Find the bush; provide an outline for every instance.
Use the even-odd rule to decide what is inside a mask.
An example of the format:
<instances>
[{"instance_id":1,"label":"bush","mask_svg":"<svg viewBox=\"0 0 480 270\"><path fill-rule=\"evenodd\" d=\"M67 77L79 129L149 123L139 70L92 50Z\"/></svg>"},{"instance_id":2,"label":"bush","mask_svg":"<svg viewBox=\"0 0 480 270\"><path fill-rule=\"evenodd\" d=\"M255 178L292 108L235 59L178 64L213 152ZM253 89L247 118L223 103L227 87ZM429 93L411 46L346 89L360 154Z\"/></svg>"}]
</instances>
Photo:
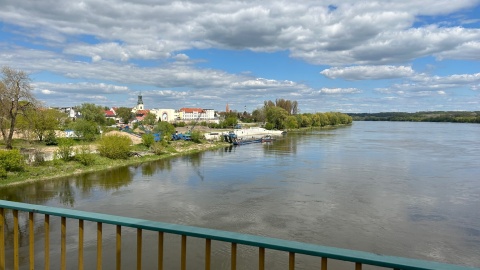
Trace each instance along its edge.
<instances>
[{"instance_id":1,"label":"bush","mask_svg":"<svg viewBox=\"0 0 480 270\"><path fill-rule=\"evenodd\" d=\"M130 155L130 149L132 142L130 138L126 136L122 135L118 135L108 135L103 137L99 142L98 150L100 155L112 159L127 159Z\"/></svg>"},{"instance_id":2,"label":"bush","mask_svg":"<svg viewBox=\"0 0 480 270\"><path fill-rule=\"evenodd\" d=\"M154 142L156 143L152 144L151 149L155 155L160 155L164 153L165 151L165 145L161 142Z\"/></svg>"},{"instance_id":3,"label":"bush","mask_svg":"<svg viewBox=\"0 0 480 270\"><path fill-rule=\"evenodd\" d=\"M273 123L268 122L267 124L266 122L265 129L269 130L273 130L275 126Z\"/></svg>"},{"instance_id":4,"label":"bush","mask_svg":"<svg viewBox=\"0 0 480 270\"><path fill-rule=\"evenodd\" d=\"M191 140L196 143L200 143L202 138L203 138L203 136L201 132L199 131L194 131L189 135L191 136Z\"/></svg>"},{"instance_id":5,"label":"bush","mask_svg":"<svg viewBox=\"0 0 480 270\"><path fill-rule=\"evenodd\" d=\"M79 162L83 165L86 166L93 165L95 162L95 156L92 152L89 146L85 145L82 146L75 150L75 160Z\"/></svg>"},{"instance_id":6,"label":"bush","mask_svg":"<svg viewBox=\"0 0 480 270\"><path fill-rule=\"evenodd\" d=\"M44 164L45 162L45 157L43 153L39 151L36 150L34 153L34 157L32 158L34 158L33 165L36 166L40 166Z\"/></svg>"},{"instance_id":7,"label":"bush","mask_svg":"<svg viewBox=\"0 0 480 270\"><path fill-rule=\"evenodd\" d=\"M4 169L7 172L22 171L25 169L25 165L26 165L24 156L21 154L19 150L15 149L13 150L0 150L0 168Z\"/></svg>"},{"instance_id":8,"label":"bush","mask_svg":"<svg viewBox=\"0 0 480 270\"><path fill-rule=\"evenodd\" d=\"M142 137L142 142L148 149L155 141L154 135L149 133L150 134L144 134Z\"/></svg>"},{"instance_id":9,"label":"bush","mask_svg":"<svg viewBox=\"0 0 480 270\"><path fill-rule=\"evenodd\" d=\"M0 167L0 178L4 179L7 178L7 171L4 169L6 168Z\"/></svg>"},{"instance_id":10,"label":"bush","mask_svg":"<svg viewBox=\"0 0 480 270\"><path fill-rule=\"evenodd\" d=\"M55 157L64 161L68 161L72 160L74 152L73 146L74 142L73 139L69 138L63 138L59 140L58 148L55 152Z\"/></svg>"},{"instance_id":11,"label":"bush","mask_svg":"<svg viewBox=\"0 0 480 270\"><path fill-rule=\"evenodd\" d=\"M50 130L47 134L45 138L45 141L46 145L57 145L58 143L55 132L54 130Z\"/></svg>"}]
</instances>

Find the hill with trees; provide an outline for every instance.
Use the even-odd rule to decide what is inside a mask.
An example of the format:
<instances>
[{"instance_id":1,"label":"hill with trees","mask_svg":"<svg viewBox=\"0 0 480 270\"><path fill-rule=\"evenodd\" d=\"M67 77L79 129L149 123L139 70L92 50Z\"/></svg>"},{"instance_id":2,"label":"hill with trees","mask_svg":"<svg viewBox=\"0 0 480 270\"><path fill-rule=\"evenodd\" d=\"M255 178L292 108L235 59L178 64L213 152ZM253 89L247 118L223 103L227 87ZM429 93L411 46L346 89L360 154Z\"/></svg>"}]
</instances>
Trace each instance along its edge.
<instances>
[{"instance_id":1,"label":"hill with trees","mask_svg":"<svg viewBox=\"0 0 480 270\"><path fill-rule=\"evenodd\" d=\"M480 123L480 111L423 111L421 112L410 113L404 112L391 112L369 113L350 113L347 115L351 116L354 121L399 121L422 122L443 122L466 123Z\"/></svg>"}]
</instances>

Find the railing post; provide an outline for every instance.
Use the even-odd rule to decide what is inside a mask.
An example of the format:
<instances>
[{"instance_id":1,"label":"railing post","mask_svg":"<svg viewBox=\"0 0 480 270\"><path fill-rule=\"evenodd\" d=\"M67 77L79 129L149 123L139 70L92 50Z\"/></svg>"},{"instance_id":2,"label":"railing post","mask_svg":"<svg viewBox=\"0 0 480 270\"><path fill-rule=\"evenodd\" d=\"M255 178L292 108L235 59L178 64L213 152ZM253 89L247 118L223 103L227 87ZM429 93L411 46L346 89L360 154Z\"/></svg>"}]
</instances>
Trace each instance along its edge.
<instances>
[{"instance_id":1,"label":"railing post","mask_svg":"<svg viewBox=\"0 0 480 270\"><path fill-rule=\"evenodd\" d=\"M181 252L181 270L186 270L186 249L187 237L186 235L182 235Z\"/></svg>"},{"instance_id":2,"label":"railing post","mask_svg":"<svg viewBox=\"0 0 480 270\"><path fill-rule=\"evenodd\" d=\"M141 270L142 266L142 229L137 229L137 270Z\"/></svg>"},{"instance_id":3,"label":"railing post","mask_svg":"<svg viewBox=\"0 0 480 270\"><path fill-rule=\"evenodd\" d=\"M294 270L295 268L295 253L293 252L289 252L289 270Z\"/></svg>"},{"instance_id":4,"label":"railing post","mask_svg":"<svg viewBox=\"0 0 480 270\"><path fill-rule=\"evenodd\" d=\"M30 266L30 270L34 270L35 269L34 264L34 214L33 212L29 212L29 256Z\"/></svg>"},{"instance_id":5,"label":"railing post","mask_svg":"<svg viewBox=\"0 0 480 270\"><path fill-rule=\"evenodd\" d=\"M265 249L264 247L260 247L259 250L259 270L264 270L265 268Z\"/></svg>"},{"instance_id":6,"label":"railing post","mask_svg":"<svg viewBox=\"0 0 480 270\"><path fill-rule=\"evenodd\" d=\"M3 208L0 208L0 270L5 270L5 235L4 231L5 223L5 212Z\"/></svg>"},{"instance_id":7,"label":"railing post","mask_svg":"<svg viewBox=\"0 0 480 270\"><path fill-rule=\"evenodd\" d=\"M18 214L18 210L13 210L14 224L14 269L17 270L19 269L19 229Z\"/></svg>"},{"instance_id":8,"label":"railing post","mask_svg":"<svg viewBox=\"0 0 480 270\"><path fill-rule=\"evenodd\" d=\"M231 268L232 270L236 270L237 253L237 243L232 243L231 246Z\"/></svg>"},{"instance_id":9,"label":"railing post","mask_svg":"<svg viewBox=\"0 0 480 270\"><path fill-rule=\"evenodd\" d=\"M326 257L322 257L321 260L321 270L327 270L327 259Z\"/></svg>"},{"instance_id":10,"label":"railing post","mask_svg":"<svg viewBox=\"0 0 480 270\"><path fill-rule=\"evenodd\" d=\"M116 270L121 270L121 227L122 226L118 225L116 227Z\"/></svg>"},{"instance_id":11,"label":"railing post","mask_svg":"<svg viewBox=\"0 0 480 270\"><path fill-rule=\"evenodd\" d=\"M362 270L362 264L357 262L355 264L355 270Z\"/></svg>"},{"instance_id":12,"label":"railing post","mask_svg":"<svg viewBox=\"0 0 480 270\"><path fill-rule=\"evenodd\" d=\"M61 217L61 268L62 270L66 270L66 217Z\"/></svg>"},{"instance_id":13,"label":"railing post","mask_svg":"<svg viewBox=\"0 0 480 270\"><path fill-rule=\"evenodd\" d=\"M45 270L49 270L50 268L50 257L49 252L50 246L49 248L50 236L49 238L50 232L49 226L50 222L50 217L48 214L45 214L44 223L45 234L44 249L44 268Z\"/></svg>"},{"instance_id":14,"label":"railing post","mask_svg":"<svg viewBox=\"0 0 480 270\"><path fill-rule=\"evenodd\" d=\"M83 259L84 237L84 220L79 219L79 227L78 246L78 268L79 270L83 270L84 268Z\"/></svg>"},{"instance_id":15,"label":"railing post","mask_svg":"<svg viewBox=\"0 0 480 270\"><path fill-rule=\"evenodd\" d=\"M97 222L97 270L101 270L102 268L102 224L101 222Z\"/></svg>"},{"instance_id":16,"label":"railing post","mask_svg":"<svg viewBox=\"0 0 480 270\"><path fill-rule=\"evenodd\" d=\"M158 234L158 268L159 270L163 270L163 248L164 236L164 232L159 231Z\"/></svg>"},{"instance_id":17,"label":"railing post","mask_svg":"<svg viewBox=\"0 0 480 270\"><path fill-rule=\"evenodd\" d=\"M210 270L211 264L211 239L206 239L205 256L205 270Z\"/></svg>"}]
</instances>

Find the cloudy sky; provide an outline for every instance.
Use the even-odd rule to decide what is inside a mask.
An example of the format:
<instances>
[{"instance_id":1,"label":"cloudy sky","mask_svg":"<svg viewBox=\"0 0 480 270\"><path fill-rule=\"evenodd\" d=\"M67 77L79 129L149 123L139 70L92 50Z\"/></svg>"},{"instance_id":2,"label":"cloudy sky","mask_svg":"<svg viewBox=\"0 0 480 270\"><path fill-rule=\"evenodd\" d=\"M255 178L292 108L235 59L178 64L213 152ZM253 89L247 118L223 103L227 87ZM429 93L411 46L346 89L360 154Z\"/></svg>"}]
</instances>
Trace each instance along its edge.
<instances>
[{"instance_id":1,"label":"cloudy sky","mask_svg":"<svg viewBox=\"0 0 480 270\"><path fill-rule=\"evenodd\" d=\"M166 108L197 107L224 110L228 102L230 109L251 111L261 106L265 100L288 99L298 101L300 112L323 112L327 111L358 112L452 110L480 110L480 0L364 1L351 0L335 1L312 0L292 1L273 0L247 1L194 0L188 1L144 0L61 0L0 0L0 65L28 71L32 79L35 96L49 106L69 106L90 103L106 106L135 106L138 93L143 95L145 108Z\"/></svg>"}]
</instances>

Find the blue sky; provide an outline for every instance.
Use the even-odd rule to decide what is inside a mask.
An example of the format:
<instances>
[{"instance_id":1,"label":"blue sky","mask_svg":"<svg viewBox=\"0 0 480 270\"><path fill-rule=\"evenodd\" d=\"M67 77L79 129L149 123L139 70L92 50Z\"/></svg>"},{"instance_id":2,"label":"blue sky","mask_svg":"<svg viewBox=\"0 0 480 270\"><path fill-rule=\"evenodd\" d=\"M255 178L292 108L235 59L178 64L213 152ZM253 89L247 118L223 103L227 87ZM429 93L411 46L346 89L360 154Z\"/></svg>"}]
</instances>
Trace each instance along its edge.
<instances>
[{"instance_id":1,"label":"blue sky","mask_svg":"<svg viewBox=\"0 0 480 270\"><path fill-rule=\"evenodd\" d=\"M111 107L120 106L133 107L141 91L146 109L163 108L200 107L223 111L228 102L230 109L251 111L262 106L264 100L287 99L298 101L300 112L362 112L456 110L480 111L480 0L370 1L277 1L170 1L138 0L32 1L0 0L0 66L7 66L29 72L36 97L47 106L71 106L90 103Z\"/></svg>"}]
</instances>

